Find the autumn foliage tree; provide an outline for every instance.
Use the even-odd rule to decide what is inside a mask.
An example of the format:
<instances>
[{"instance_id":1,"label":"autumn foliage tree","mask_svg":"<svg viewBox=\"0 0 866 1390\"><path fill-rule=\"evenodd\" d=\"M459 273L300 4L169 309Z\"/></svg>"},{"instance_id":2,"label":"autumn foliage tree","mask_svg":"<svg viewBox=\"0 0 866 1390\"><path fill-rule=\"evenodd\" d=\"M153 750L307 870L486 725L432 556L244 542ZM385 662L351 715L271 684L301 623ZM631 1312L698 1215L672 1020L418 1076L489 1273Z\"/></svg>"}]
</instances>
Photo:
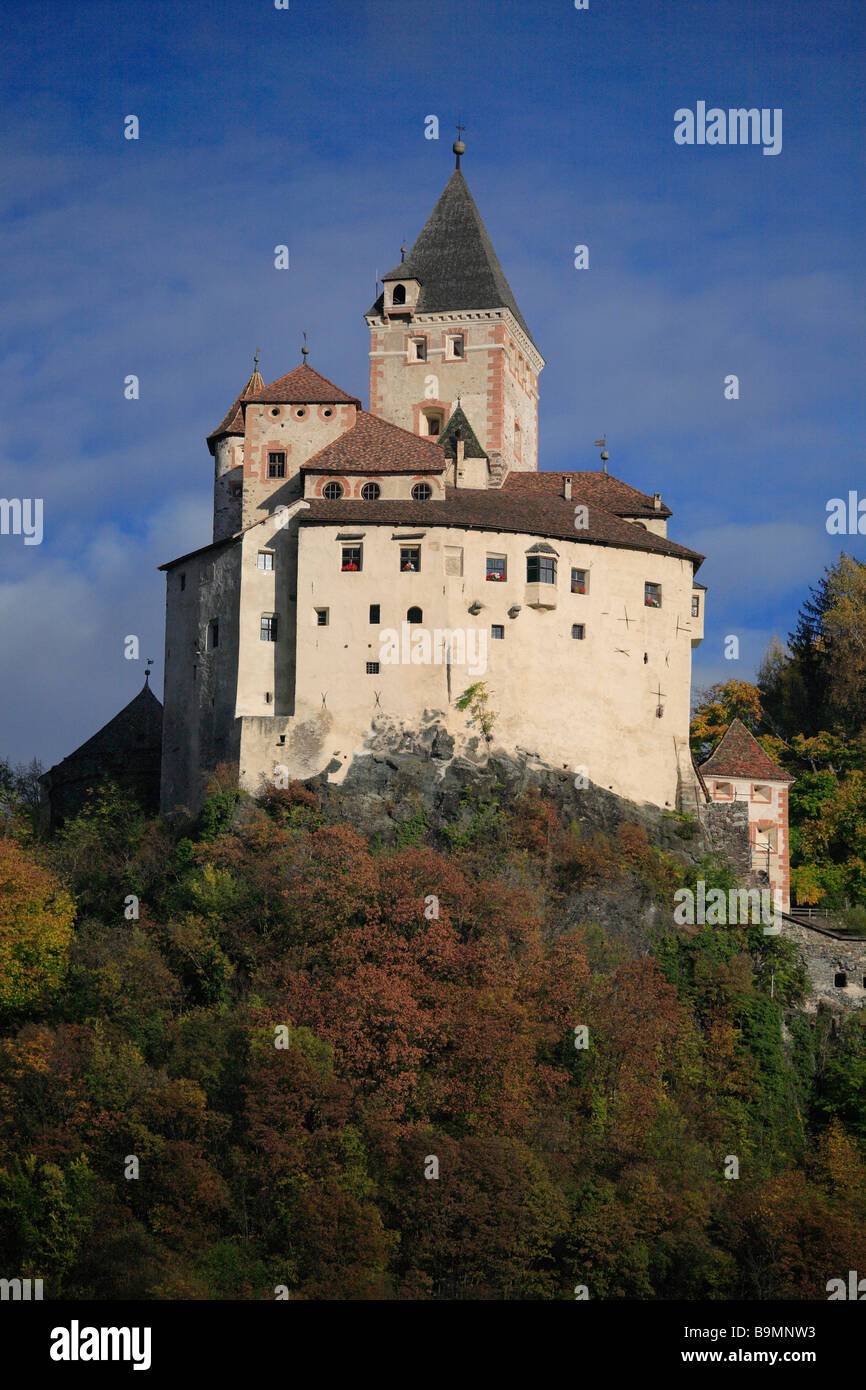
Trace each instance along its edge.
<instances>
[{"instance_id":1,"label":"autumn foliage tree","mask_svg":"<svg viewBox=\"0 0 866 1390\"><path fill-rule=\"evenodd\" d=\"M72 897L52 872L39 862L26 847L11 839L0 839L0 1018L14 1018L40 1012L49 1006L58 994L66 971L74 914Z\"/></svg>"}]
</instances>

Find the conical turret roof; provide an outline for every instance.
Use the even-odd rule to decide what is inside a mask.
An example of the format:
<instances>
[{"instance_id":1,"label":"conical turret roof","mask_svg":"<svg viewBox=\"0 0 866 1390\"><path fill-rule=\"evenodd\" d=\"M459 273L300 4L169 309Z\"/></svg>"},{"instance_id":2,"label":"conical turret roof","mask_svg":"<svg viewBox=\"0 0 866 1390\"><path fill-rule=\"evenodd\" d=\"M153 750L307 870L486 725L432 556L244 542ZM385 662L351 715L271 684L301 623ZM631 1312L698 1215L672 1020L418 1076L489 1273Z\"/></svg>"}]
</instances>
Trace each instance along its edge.
<instances>
[{"instance_id":1,"label":"conical turret roof","mask_svg":"<svg viewBox=\"0 0 866 1390\"><path fill-rule=\"evenodd\" d=\"M218 438L227 435L244 435L243 413L241 403L263 389L264 381L259 371L256 358L256 364L251 375L218 427L207 436L207 443L210 452L213 456L215 443Z\"/></svg>"}]
</instances>

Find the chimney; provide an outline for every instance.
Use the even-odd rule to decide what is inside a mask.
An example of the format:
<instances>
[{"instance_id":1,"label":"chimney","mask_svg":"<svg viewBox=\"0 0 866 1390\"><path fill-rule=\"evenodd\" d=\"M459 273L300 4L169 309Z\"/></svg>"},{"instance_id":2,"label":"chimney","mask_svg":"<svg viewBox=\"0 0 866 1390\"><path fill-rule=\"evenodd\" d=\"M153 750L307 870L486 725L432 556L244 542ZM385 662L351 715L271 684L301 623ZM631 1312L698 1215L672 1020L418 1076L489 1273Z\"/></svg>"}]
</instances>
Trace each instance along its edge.
<instances>
[{"instance_id":1,"label":"chimney","mask_svg":"<svg viewBox=\"0 0 866 1390\"><path fill-rule=\"evenodd\" d=\"M567 500L571 500L572 496L572 479L569 475L563 478L562 489L562 495Z\"/></svg>"},{"instance_id":2,"label":"chimney","mask_svg":"<svg viewBox=\"0 0 866 1390\"><path fill-rule=\"evenodd\" d=\"M655 510L661 510L661 494L657 492L653 496L653 506Z\"/></svg>"}]
</instances>

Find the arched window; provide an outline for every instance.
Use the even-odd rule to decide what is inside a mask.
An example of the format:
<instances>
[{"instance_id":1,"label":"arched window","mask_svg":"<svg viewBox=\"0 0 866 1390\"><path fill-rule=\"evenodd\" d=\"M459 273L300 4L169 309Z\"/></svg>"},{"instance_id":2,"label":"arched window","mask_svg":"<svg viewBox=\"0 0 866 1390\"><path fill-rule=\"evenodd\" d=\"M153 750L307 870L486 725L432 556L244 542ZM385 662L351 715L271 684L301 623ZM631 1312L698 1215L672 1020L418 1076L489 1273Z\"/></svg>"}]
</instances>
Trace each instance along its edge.
<instances>
[{"instance_id":1,"label":"arched window","mask_svg":"<svg viewBox=\"0 0 866 1390\"><path fill-rule=\"evenodd\" d=\"M323 489L323 497L328 500L339 500L343 495L343 486L338 482L331 482L327 483Z\"/></svg>"},{"instance_id":2,"label":"arched window","mask_svg":"<svg viewBox=\"0 0 866 1390\"><path fill-rule=\"evenodd\" d=\"M430 485L426 483L419 483L412 487L412 498L417 501L428 501L432 496L432 489Z\"/></svg>"},{"instance_id":3,"label":"arched window","mask_svg":"<svg viewBox=\"0 0 866 1390\"><path fill-rule=\"evenodd\" d=\"M361 490L361 496L363 500L370 501L378 500L381 494L381 489L378 483L373 482L369 482L364 484Z\"/></svg>"},{"instance_id":4,"label":"arched window","mask_svg":"<svg viewBox=\"0 0 866 1390\"><path fill-rule=\"evenodd\" d=\"M423 620L423 613L421 607L413 606L408 609L406 617L406 621L410 624L420 624Z\"/></svg>"},{"instance_id":5,"label":"arched window","mask_svg":"<svg viewBox=\"0 0 866 1390\"><path fill-rule=\"evenodd\" d=\"M404 284L396 284L393 290L392 297L392 303L396 305L403 305L406 301L406 289Z\"/></svg>"}]
</instances>

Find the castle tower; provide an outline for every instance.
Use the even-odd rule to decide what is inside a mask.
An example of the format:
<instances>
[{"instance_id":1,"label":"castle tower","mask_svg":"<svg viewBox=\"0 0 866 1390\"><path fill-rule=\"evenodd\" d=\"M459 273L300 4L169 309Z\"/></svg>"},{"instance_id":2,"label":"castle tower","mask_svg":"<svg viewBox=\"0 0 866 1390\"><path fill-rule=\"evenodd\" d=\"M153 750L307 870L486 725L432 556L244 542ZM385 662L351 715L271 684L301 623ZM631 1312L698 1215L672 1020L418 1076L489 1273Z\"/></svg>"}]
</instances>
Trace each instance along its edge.
<instances>
[{"instance_id":1,"label":"castle tower","mask_svg":"<svg viewBox=\"0 0 866 1390\"><path fill-rule=\"evenodd\" d=\"M242 402L264 389L264 382L259 372L257 352L253 372L221 422L207 438L208 450L214 458L214 503L213 542L220 541L239 529L241 524L242 506L244 447L244 419Z\"/></svg>"},{"instance_id":2,"label":"castle tower","mask_svg":"<svg viewBox=\"0 0 866 1390\"><path fill-rule=\"evenodd\" d=\"M538 471L538 377L544 363L518 307L460 167L463 142L455 142L457 166L408 255L383 278L383 293L365 317L370 330L370 412L416 434L438 438L459 402L488 459L487 485L499 485L509 471Z\"/></svg>"}]
</instances>

